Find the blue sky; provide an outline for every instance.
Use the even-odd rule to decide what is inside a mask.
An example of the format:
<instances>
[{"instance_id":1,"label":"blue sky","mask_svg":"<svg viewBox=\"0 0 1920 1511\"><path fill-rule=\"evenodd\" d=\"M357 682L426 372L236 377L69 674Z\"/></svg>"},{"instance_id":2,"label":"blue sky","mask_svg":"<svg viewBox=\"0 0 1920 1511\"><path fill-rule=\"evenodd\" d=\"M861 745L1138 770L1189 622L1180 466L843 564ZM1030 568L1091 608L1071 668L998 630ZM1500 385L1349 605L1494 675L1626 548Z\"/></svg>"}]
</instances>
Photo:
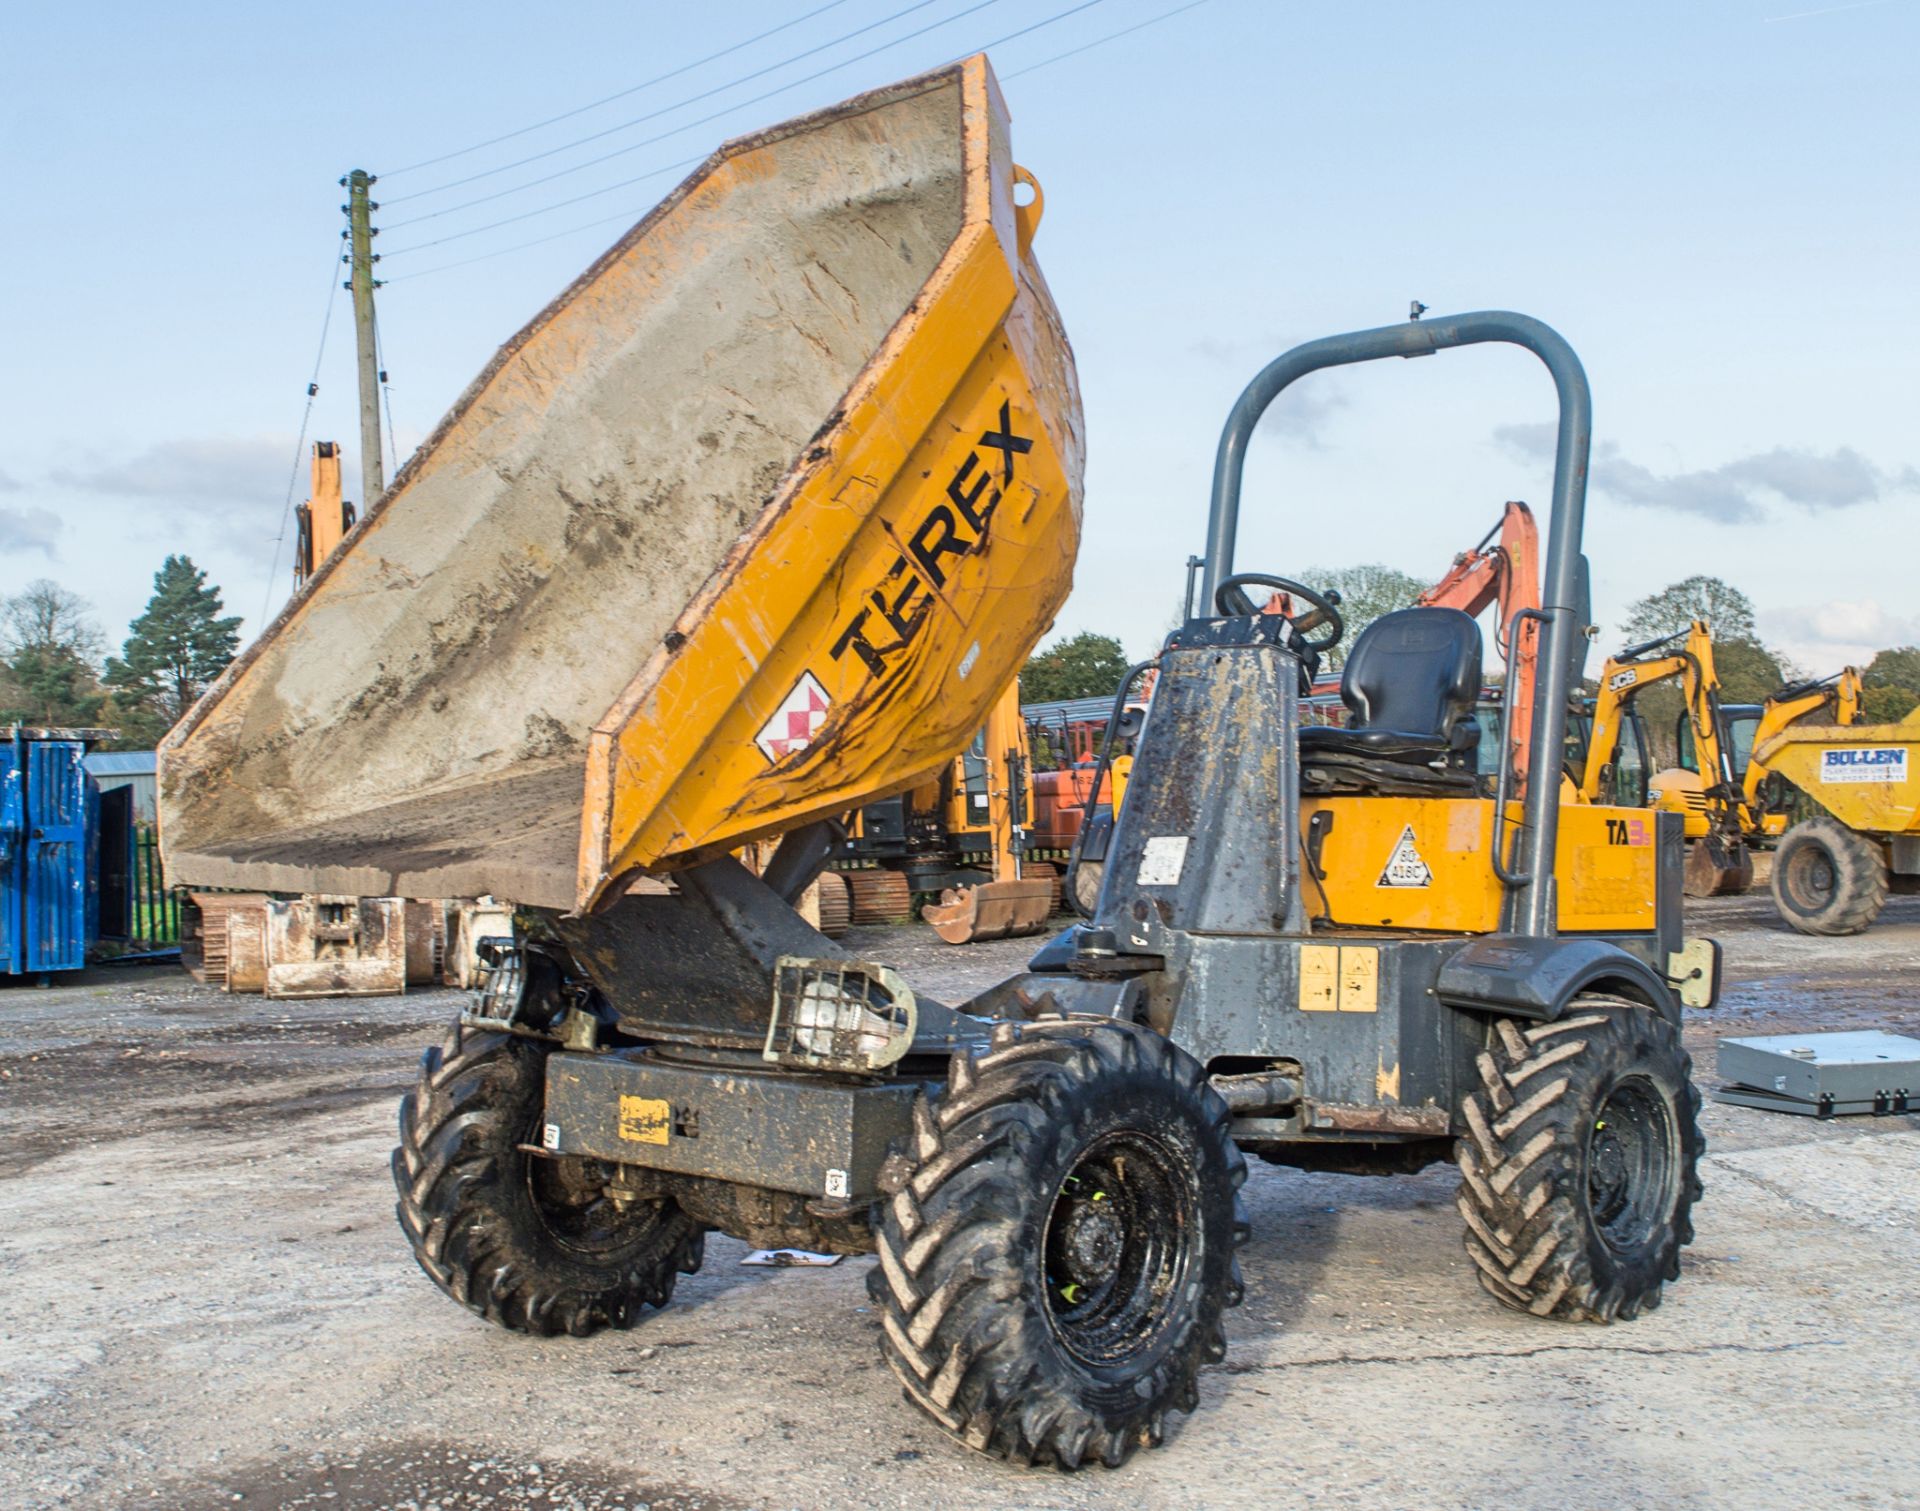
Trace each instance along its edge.
<instances>
[{"instance_id":1,"label":"blue sky","mask_svg":"<svg viewBox=\"0 0 1920 1511\"><path fill-rule=\"evenodd\" d=\"M1722 574L1756 600L1763 633L1814 673L1886 644L1920 641L1920 360L1912 340L1920 232L1920 1L1707 0L1698 4L1205 3L1155 22L1182 0L1101 0L991 51L1013 111L1015 153L1046 185L1047 217L1036 244L1080 359L1091 451L1084 549L1060 630L1099 629L1146 653L1175 611L1186 554L1201 549L1212 450L1231 399L1261 364L1298 339L1400 319L1416 296L1438 313L1498 304L1546 318L1579 348L1595 388L1598 451L1588 534L1599 619L1617 627L1630 600L1695 571ZM731 136L924 68L1065 11L1075 0L934 0L890 22L911 0L844 0L758 44L540 132L410 174L392 171L619 92L801 15L822 2L343 4L322 9L254 3L11 7L0 27L0 130L8 181L0 375L0 592L48 575L87 595L116 642L168 550L192 554L250 623L286 596L287 546L275 553L340 225L338 176L356 165L381 173L382 326L399 450L417 444L494 349L674 182L676 170L563 209L554 202L699 155ZM1321 377L1284 399L1252 457L1239 566L1283 572L1371 560L1434 577L1516 497L1545 501L1548 465L1529 441L1553 410L1545 375L1525 355L1487 349ZM343 441L356 479L351 329L339 296L309 436ZM539 188L406 227L401 221L721 112L720 118ZM458 192L400 198L658 110L659 118ZM1045 60L1149 20L1153 25L1054 63Z\"/></svg>"}]
</instances>

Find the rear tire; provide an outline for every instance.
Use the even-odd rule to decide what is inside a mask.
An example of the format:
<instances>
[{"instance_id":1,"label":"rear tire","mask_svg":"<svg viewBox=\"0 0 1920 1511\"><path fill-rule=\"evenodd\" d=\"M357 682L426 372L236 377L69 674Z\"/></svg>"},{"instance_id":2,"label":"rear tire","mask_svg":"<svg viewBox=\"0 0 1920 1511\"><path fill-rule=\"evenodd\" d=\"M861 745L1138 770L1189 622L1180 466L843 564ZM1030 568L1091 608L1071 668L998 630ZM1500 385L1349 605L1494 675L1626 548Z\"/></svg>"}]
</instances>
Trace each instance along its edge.
<instances>
[{"instance_id":1,"label":"rear tire","mask_svg":"<svg viewBox=\"0 0 1920 1511\"><path fill-rule=\"evenodd\" d=\"M871 1293L883 1312L883 1353L912 1401L961 1442L999 1458L1075 1469L1092 1457L1116 1468L1138 1447L1160 1443L1168 1410L1193 1411L1200 1367L1225 1357L1222 1313L1244 1294L1234 1253L1249 1231L1237 1195L1246 1165L1228 1134L1229 1112L1195 1061L1149 1029L1081 1018L1001 1026L985 1055L954 1057L945 1093L916 1105L914 1148L889 1160Z\"/></svg>"},{"instance_id":2,"label":"rear tire","mask_svg":"<svg viewBox=\"0 0 1920 1511\"><path fill-rule=\"evenodd\" d=\"M1780 917L1799 932L1827 936L1856 934L1870 926L1884 907L1889 891L1888 863L1881 846L1823 814L1794 825L1777 846L1769 884Z\"/></svg>"},{"instance_id":3,"label":"rear tire","mask_svg":"<svg viewBox=\"0 0 1920 1511\"><path fill-rule=\"evenodd\" d=\"M1640 1003L1594 993L1574 998L1559 1020L1527 1026L1498 1019L1493 1044L1477 1061L1484 1089L1466 1098L1468 1132L1455 1149L1463 1180L1456 1203L1467 1224L1466 1246L1484 1288L1504 1304L1540 1316L1572 1321L1613 1322L1658 1307L1664 1284L1679 1277L1681 1249L1693 1240L1692 1208L1703 1190L1696 1169L1705 1145L1697 1123L1701 1100L1676 1026Z\"/></svg>"},{"instance_id":4,"label":"rear tire","mask_svg":"<svg viewBox=\"0 0 1920 1511\"><path fill-rule=\"evenodd\" d=\"M421 1268L444 1292L473 1312L513 1332L586 1336L605 1327L631 1328L647 1308L665 1306L681 1273L695 1273L703 1260L704 1230L669 1200L617 1202L606 1194L596 1161L535 1157L517 1146L539 1141L547 1044L524 1036L473 1031L456 1026L443 1047L426 1051L417 1088L402 1101L392 1171L398 1192L397 1216Z\"/></svg>"}]
</instances>

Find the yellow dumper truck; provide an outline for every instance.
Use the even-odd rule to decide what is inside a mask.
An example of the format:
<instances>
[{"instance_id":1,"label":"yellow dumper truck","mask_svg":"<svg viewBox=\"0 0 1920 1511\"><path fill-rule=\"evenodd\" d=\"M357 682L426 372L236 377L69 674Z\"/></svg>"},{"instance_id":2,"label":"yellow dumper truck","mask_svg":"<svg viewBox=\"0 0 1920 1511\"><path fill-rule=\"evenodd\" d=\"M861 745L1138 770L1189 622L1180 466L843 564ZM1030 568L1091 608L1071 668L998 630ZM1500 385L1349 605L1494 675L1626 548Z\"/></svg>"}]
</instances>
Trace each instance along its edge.
<instances>
[{"instance_id":1,"label":"yellow dumper truck","mask_svg":"<svg viewBox=\"0 0 1920 1511\"><path fill-rule=\"evenodd\" d=\"M1851 670L1841 676L1843 721L1829 724L1793 723L1777 729L1762 726L1751 757L1754 768L1781 776L1824 810L1789 827L1777 850L1770 884L1781 917L1800 932L1829 935L1860 933L1877 919L1891 890L1920 890L1920 707L1896 725L1862 725L1849 717L1857 704L1858 676Z\"/></svg>"},{"instance_id":2,"label":"yellow dumper truck","mask_svg":"<svg viewBox=\"0 0 1920 1511\"><path fill-rule=\"evenodd\" d=\"M488 982L401 1105L397 1215L422 1270L452 1298L508 1329L541 1335L633 1326L699 1264L709 1229L763 1244L869 1254L884 1354L911 1401L963 1443L1020 1462L1119 1464L1197 1402L1197 1371L1224 1355L1223 1311L1239 1302L1245 1158L1381 1175L1456 1160L1469 1255L1491 1295L1537 1317L1611 1322L1658 1305L1690 1237L1701 1141L1679 1006L1713 999L1715 951L1682 935L1680 819L1583 805L1506 770L1492 798L1473 770L1480 632L1456 611L1416 608L1369 627L1346 662L1347 727L1302 731L1298 702L1341 622L1328 593L1233 566L1241 467L1254 425L1285 387L1319 369L1498 340L1535 352L1555 382L1561 413L1530 771L1557 771L1573 667L1589 417L1586 381L1569 346L1541 323L1501 311L1397 325L1296 347L1257 376L1229 418L1214 479L1204 611L1169 637L1090 919L1043 946L1027 971L955 1007L918 992L885 962L854 958L804 923L792 904L835 852L840 815L929 779L965 748L1066 597L1081 527L1082 427L1071 353L1032 251L1042 201L1011 153L1005 105L981 56L726 145L501 350L350 538L165 743L160 778L168 866L188 884L370 895L497 895L518 904L512 937L490 941ZM1290 615L1257 613L1249 585L1290 593ZM757 875L730 852L778 838Z\"/></svg>"}]
</instances>

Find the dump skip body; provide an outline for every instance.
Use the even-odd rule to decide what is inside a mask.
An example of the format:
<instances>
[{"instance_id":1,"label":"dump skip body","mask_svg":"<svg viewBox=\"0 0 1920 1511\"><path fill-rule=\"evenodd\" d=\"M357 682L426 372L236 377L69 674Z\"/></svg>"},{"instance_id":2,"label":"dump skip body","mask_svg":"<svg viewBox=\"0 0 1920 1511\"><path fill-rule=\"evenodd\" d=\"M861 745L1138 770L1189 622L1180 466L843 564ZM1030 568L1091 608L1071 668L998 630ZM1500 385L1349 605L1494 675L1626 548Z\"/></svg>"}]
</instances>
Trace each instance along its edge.
<instances>
[{"instance_id":1,"label":"dump skip body","mask_svg":"<svg viewBox=\"0 0 1920 1511\"><path fill-rule=\"evenodd\" d=\"M347 542L162 745L160 810L170 874L187 884L372 895L495 894L541 908L590 909L641 870L674 869L908 786L957 752L1065 598L1078 541L1083 442L1072 356L1029 246L1040 205L1018 206L1005 107L981 57L725 145L499 352Z\"/></svg>"}]
</instances>

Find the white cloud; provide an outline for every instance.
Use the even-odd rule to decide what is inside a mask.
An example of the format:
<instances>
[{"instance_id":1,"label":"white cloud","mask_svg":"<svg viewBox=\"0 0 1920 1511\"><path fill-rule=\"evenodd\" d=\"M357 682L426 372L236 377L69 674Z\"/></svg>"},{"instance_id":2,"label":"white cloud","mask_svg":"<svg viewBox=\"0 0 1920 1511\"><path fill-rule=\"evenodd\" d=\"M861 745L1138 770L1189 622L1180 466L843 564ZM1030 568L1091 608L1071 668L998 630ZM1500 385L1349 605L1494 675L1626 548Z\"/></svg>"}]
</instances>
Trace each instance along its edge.
<instances>
[{"instance_id":1,"label":"white cloud","mask_svg":"<svg viewBox=\"0 0 1920 1511\"><path fill-rule=\"evenodd\" d=\"M61 529L61 522L57 515L43 509L17 509L0 508L0 551L11 552L37 551L51 559L55 554L55 544Z\"/></svg>"},{"instance_id":2,"label":"white cloud","mask_svg":"<svg viewBox=\"0 0 1920 1511\"><path fill-rule=\"evenodd\" d=\"M1920 643L1920 615L1906 615L1890 612L1873 599L1835 601L1764 611L1760 615L1762 635L1769 644L1777 644L1813 675L1825 675L1847 664L1865 665L1879 650Z\"/></svg>"},{"instance_id":3,"label":"white cloud","mask_svg":"<svg viewBox=\"0 0 1920 1511\"><path fill-rule=\"evenodd\" d=\"M0 493L11 493L23 491L24 486L4 470L0 470Z\"/></svg>"},{"instance_id":4,"label":"white cloud","mask_svg":"<svg viewBox=\"0 0 1920 1511\"><path fill-rule=\"evenodd\" d=\"M56 470L50 480L65 487L129 497L164 497L196 502L257 505L265 512L277 507L285 494L291 448L281 439L216 437L162 441L124 462Z\"/></svg>"},{"instance_id":5,"label":"white cloud","mask_svg":"<svg viewBox=\"0 0 1920 1511\"><path fill-rule=\"evenodd\" d=\"M1764 519L1774 498L1813 512L1857 506L1896 492L1920 491L1920 473L1910 466L1894 473L1883 470L1848 446L1826 453L1783 447L1737 459L1711 469L1663 475L1624 456L1615 442L1596 443L1590 464L1590 488L1624 503L1657 510L1691 514L1727 523L1750 523ZM1556 428L1549 424L1516 424L1496 428L1494 441L1520 456L1536 459L1553 455Z\"/></svg>"}]
</instances>

